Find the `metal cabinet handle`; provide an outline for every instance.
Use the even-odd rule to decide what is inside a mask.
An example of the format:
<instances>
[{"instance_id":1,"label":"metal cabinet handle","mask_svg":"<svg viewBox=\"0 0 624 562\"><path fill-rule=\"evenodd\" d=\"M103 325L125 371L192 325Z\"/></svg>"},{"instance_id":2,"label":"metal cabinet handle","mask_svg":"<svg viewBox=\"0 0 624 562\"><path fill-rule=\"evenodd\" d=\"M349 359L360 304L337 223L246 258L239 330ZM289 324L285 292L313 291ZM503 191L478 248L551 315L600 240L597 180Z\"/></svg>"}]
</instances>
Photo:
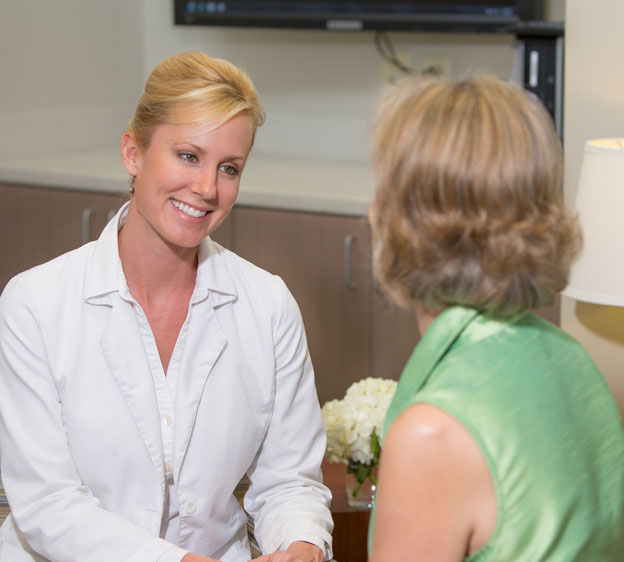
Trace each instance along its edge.
<instances>
[{"instance_id":1,"label":"metal cabinet handle","mask_svg":"<svg viewBox=\"0 0 624 562\"><path fill-rule=\"evenodd\" d=\"M85 244L90 241L90 226L91 218L95 211L91 208L85 208L82 213L82 243Z\"/></svg>"},{"instance_id":2,"label":"metal cabinet handle","mask_svg":"<svg viewBox=\"0 0 624 562\"><path fill-rule=\"evenodd\" d=\"M351 281L351 250L352 246L356 239L354 235L347 235L344 240L344 283L347 289L352 290L357 290L357 285Z\"/></svg>"},{"instance_id":3,"label":"metal cabinet handle","mask_svg":"<svg viewBox=\"0 0 624 562\"><path fill-rule=\"evenodd\" d=\"M374 291L377 293L381 293L381 286L379 280L373 275L372 279L372 283Z\"/></svg>"}]
</instances>

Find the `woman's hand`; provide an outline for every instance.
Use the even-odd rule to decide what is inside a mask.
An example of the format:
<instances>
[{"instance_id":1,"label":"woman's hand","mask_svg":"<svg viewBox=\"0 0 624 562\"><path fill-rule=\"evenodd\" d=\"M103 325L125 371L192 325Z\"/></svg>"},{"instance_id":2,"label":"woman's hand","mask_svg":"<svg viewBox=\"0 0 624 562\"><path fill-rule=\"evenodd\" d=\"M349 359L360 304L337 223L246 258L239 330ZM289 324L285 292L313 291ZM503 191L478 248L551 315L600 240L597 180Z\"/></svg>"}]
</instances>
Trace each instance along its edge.
<instances>
[{"instance_id":1,"label":"woman's hand","mask_svg":"<svg viewBox=\"0 0 624 562\"><path fill-rule=\"evenodd\" d=\"M261 557L249 562L324 562L324 556L320 548L313 544L302 541L296 541L290 545L286 551L278 551Z\"/></svg>"}]
</instances>

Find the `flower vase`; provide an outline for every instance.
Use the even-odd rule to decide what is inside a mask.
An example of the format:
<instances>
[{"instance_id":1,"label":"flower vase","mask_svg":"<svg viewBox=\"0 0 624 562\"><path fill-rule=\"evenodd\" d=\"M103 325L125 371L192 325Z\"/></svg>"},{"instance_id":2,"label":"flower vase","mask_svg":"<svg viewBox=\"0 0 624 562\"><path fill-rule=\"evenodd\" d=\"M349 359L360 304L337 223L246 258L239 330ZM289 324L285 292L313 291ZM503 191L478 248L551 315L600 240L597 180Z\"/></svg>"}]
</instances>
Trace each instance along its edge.
<instances>
[{"instance_id":1,"label":"flower vase","mask_svg":"<svg viewBox=\"0 0 624 562\"><path fill-rule=\"evenodd\" d=\"M359 483L355 475L352 473L347 472L346 479L346 493L349 506L354 509L361 510L371 510L376 490L376 486L370 478L366 477L362 483ZM376 471L372 474L376 475Z\"/></svg>"}]
</instances>

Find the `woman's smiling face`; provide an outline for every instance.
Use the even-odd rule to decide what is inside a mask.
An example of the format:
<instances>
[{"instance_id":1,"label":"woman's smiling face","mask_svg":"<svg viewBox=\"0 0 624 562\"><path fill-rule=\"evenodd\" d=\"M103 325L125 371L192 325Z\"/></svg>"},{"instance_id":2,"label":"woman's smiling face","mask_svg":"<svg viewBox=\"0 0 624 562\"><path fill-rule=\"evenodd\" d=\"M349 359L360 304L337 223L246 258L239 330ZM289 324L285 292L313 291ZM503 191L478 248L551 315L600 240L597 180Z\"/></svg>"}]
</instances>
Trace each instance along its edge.
<instances>
[{"instance_id":1,"label":"woman's smiling face","mask_svg":"<svg viewBox=\"0 0 624 562\"><path fill-rule=\"evenodd\" d=\"M142 226L141 231L146 237L156 236L170 246L184 248L195 248L202 239L211 234L226 218L237 198L241 174L252 146L253 136L250 118L242 112L209 133L205 124L180 125L164 124L155 127L148 147L139 147L130 132L125 133L122 142L122 157L127 171L135 178L132 204Z\"/></svg>"}]
</instances>

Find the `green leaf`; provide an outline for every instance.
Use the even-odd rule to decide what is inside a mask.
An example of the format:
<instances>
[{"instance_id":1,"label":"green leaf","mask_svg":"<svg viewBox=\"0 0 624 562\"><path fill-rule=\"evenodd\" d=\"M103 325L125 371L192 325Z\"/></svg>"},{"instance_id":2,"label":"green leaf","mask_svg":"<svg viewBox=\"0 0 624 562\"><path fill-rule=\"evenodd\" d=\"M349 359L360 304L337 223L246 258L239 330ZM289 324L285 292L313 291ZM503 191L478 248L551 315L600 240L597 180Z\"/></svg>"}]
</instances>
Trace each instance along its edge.
<instances>
[{"instance_id":1,"label":"green leaf","mask_svg":"<svg viewBox=\"0 0 624 562\"><path fill-rule=\"evenodd\" d=\"M371 433L370 440L371 450L373 454L373 460L372 465L377 466L379 462L380 452L380 441L376 429Z\"/></svg>"},{"instance_id":2,"label":"green leaf","mask_svg":"<svg viewBox=\"0 0 624 562\"><path fill-rule=\"evenodd\" d=\"M356 497L363 483L365 482L366 478L369 478L374 485L377 485L377 481L373 472L377 465L373 463L368 464L364 464L354 460L350 460L347 466L347 472L354 475L357 482L352 492L352 497Z\"/></svg>"}]
</instances>

